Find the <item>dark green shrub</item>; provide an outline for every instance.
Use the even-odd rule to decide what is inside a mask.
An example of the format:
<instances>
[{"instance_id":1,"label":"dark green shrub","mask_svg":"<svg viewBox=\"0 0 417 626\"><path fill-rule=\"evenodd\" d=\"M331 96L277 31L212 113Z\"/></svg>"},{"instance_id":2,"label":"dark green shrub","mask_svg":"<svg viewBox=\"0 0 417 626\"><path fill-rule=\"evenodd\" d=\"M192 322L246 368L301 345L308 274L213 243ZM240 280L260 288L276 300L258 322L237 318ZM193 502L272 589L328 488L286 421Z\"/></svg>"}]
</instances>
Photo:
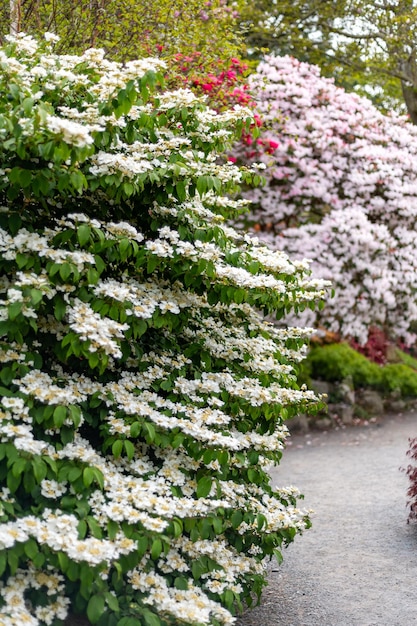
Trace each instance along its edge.
<instances>
[{"instance_id":1,"label":"dark green shrub","mask_svg":"<svg viewBox=\"0 0 417 626\"><path fill-rule=\"evenodd\" d=\"M338 343L313 347L308 356L306 361L311 373L311 377L331 382L340 381L348 377L352 377L354 387L375 387L379 388L382 382L382 378L381 367L370 361L364 356L357 352L346 343Z\"/></svg>"},{"instance_id":2,"label":"dark green shrub","mask_svg":"<svg viewBox=\"0 0 417 626\"><path fill-rule=\"evenodd\" d=\"M347 378L351 378L355 389L362 388L370 388L389 393L398 389L403 397L410 397L417 396L417 360L400 350L396 350L395 355L404 362L392 363L381 366L369 360L345 343L335 343L321 346L313 346L302 368L301 376L305 382L307 378L323 380L330 382L337 382Z\"/></svg>"},{"instance_id":3,"label":"dark green shrub","mask_svg":"<svg viewBox=\"0 0 417 626\"><path fill-rule=\"evenodd\" d=\"M396 390L400 390L403 397L417 396L417 371L416 371L407 365L402 363L397 363L395 364L388 364L382 368L382 389L387 392Z\"/></svg>"},{"instance_id":4,"label":"dark green shrub","mask_svg":"<svg viewBox=\"0 0 417 626\"><path fill-rule=\"evenodd\" d=\"M417 359L412 356L409 354L397 348L398 349L395 349L393 362L397 362L397 361L402 363L417 371Z\"/></svg>"}]
</instances>

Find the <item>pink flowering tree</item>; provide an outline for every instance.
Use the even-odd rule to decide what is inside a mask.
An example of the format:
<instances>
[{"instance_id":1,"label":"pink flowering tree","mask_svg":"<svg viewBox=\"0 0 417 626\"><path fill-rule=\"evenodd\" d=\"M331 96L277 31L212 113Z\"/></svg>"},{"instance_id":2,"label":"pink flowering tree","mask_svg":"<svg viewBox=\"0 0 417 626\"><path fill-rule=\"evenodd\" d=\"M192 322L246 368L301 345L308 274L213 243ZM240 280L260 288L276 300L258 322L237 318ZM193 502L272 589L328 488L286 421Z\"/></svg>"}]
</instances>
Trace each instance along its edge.
<instances>
[{"instance_id":1,"label":"pink flowering tree","mask_svg":"<svg viewBox=\"0 0 417 626\"><path fill-rule=\"evenodd\" d=\"M327 302L324 309L308 315L308 324L322 324L333 331L365 344L371 326L379 327L392 336L410 343L416 340L417 318L417 253L417 129L405 118L394 115L384 116L367 100L336 87L331 79L321 78L319 69L289 57L267 56L248 81L257 103L257 112L264 124L259 140L249 137L236 154L247 161L260 160L265 164L266 186L250 191L247 196L255 204L245 223L255 229L260 237L276 249L285 250L296 257L312 259L315 274L332 281L336 296Z\"/></svg>"},{"instance_id":2,"label":"pink flowering tree","mask_svg":"<svg viewBox=\"0 0 417 626\"><path fill-rule=\"evenodd\" d=\"M314 411L318 403L314 393L298 386L295 368L305 354L309 329L272 326L259 312L280 317L288 310L313 304L324 296L323 283L311 279L308 266L231 229L226 223L242 208L242 201L231 199L243 183L249 185L259 172L226 161L223 154L253 121L250 110L239 108L217 113L187 89L163 90L164 63L153 58L120 63L108 61L101 50L87 50L82 56L54 55L54 36L47 33L44 45L25 35L10 38L0 53L0 90L8 96L0 100L0 365L0 623L4 626L61 624L70 610L87 616L89 623L104 626L232 625L237 611L263 589L267 560L311 524L307 512L299 509L296 488L272 488L267 468L280 460L287 432L284 421L299 411Z\"/></svg>"}]
</instances>

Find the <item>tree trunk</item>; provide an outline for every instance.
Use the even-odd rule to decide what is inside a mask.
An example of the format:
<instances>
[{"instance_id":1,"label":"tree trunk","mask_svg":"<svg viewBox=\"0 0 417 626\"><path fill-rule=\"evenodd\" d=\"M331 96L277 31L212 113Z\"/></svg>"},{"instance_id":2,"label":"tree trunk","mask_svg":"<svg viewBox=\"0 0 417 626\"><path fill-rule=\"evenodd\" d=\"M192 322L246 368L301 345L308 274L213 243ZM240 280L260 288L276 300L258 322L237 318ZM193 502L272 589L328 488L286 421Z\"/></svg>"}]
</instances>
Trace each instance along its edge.
<instances>
[{"instance_id":1,"label":"tree trunk","mask_svg":"<svg viewBox=\"0 0 417 626\"><path fill-rule=\"evenodd\" d=\"M407 79L401 81L403 97L412 123L417 125L417 69L416 54L414 50L407 61L403 63L401 68Z\"/></svg>"},{"instance_id":2,"label":"tree trunk","mask_svg":"<svg viewBox=\"0 0 417 626\"><path fill-rule=\"evenodd\" d=\"M417 85L411 85L406 83L402 80L402 91L404 99L407 109L407 111L413 124L417 124Z\"/></svg>"},{"instance_id":3,"label":"tree trunk","mask_svg":"<svg viewBox=\"0 0 417 626\"><path fill-rule=\"evenodd\" d=\"M10 34L13 35L17 34L20 30L21 24L21 0L10 0Z\"/></svg>"}]
</instances>

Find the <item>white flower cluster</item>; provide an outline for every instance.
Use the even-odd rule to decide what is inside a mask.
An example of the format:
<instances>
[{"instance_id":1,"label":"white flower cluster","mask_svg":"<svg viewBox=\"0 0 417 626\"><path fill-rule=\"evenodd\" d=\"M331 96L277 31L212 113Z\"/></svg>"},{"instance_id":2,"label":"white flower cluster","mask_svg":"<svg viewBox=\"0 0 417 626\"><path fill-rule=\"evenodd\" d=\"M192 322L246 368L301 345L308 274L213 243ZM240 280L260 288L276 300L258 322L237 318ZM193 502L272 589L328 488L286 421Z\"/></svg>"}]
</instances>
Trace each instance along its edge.
<instances>
[{"instance_id":1,"label":"white flower cluster","mask_svg":"<svg viewBox=\"0 0 417 626\"><path fill-rule=\"evenodd\" d=\"M46 116L45 124L46 128L52 132L53 134L60 135L65 143L79 147L87 146L93 144L94 140L90 132L104 130L104 128L98 125L93 125L89 127L84 124L82 124L66 119L51 115Z\"/></svg>"},{"instance_id":2,"label":"white flower cluster","mask_svg":"<svg viewBox=\"0 0 417 626\"><path fill-rule=\"evenodd\" d=\"M79 270L83 270L86 265L95 265L94 255L80 250L74 251L53 248L51 245L51 240L57 231L51 231L46 234L40 235L35 232L30 232L23 228L13 237L0 228L0 252L5 260L15 260L17 254L31 253L35 252L40 257L44 257L58 264L71 263L75 265Z\"/></svg>"},{"instance_id":3,"label":"white flower cluster","mask_svg":"<svg viewBox=\"0 0 417 626\"><path fill-rule=\"evenodd\" d=\"M10 577L0 587L0 595L6 606L0 606L0 622L2 626L37 626L41 623L48 625L52 624L55 619L63 620L68 616L69 600L63 595L65 590L64 577L60 574L49 569L45 571L39 570L31 566L26 570L18 569L14 576ZM37 590L49 599L45 606L35 606L34 615L28 604L25 595L29 589Z\"/></svg>"},{"instance_id":4,"label":"white flower cluster","mask_svg":"<svg viewBox=\"0 0 417 626\"><path fill-rule=\"evenodd\" d=\"M90 305L76 299L68 309L68 319L70 328L77 333L82 342L89 342L89 352L95 352L102 349L108 355L118 358L122 356L121 350L114 338L124 338L123 332L129 328L129 324L121 324L109 318L105 318L94 312Z\"/></svg>"},{"instance_id":5,"label":"white flower cluster","mask_svg":"<svg viewBox=\"0 0 417 626\"><path fill-rule=\"evenodd\" d=\"M218 116L187 90L142 95L153 80L143 73L164 67L157 59L120 64L106 60L102 51L92 49L79 56L54 56L49 45L40 52L36 40L24 35L9 39L8 54L0 52L1 80L14 84L20 98L4 99L0 113L20 121L5 126L2 141L6 148L0 184L24 195L1 209L0 248L0 297L2 392L0 399L0 464L7 463L7 488L1 485L0 553L7 555L7 579L0 589L0 623L48 623L64 618L67 605L60 575L48 570L48 557L61 567L75 585L76 571L96 577L107 603L103 610L111 612L115 568L119 571L127 591L115 594L129 620L135 609L153 611L170 623L227 625L235 623L224 597L246 598L251 593L254 579L262 586L265 554L309 526L308 514L296 507L297 493L270 489L267 467L280 459L288 432L283 418L316 405L320 398L297 386L294 364L301 360L309 329L279 329L264 320L258 309L273 314L322 297L327 284L311 279L306 262L295 262L224 225L230 212L240 211L244 203L218 195L232 191L248 175L219 155L232 136L234 122L251 114L241 108ZM40 149L27 168L13 166L16 159L8 134ZM44 579L29 558L24 571L12 569L33 553L46 558ZM36 602L45 588L51 603ZM172 584L173 573L181 572L180 584ZM33 606L25 604L29 593Z\"/></svg>"},{"instance_id":6,"label":"white flower cluster","mask_svg":"<svg viewBox=\"0 0 417 626\"><path fill-rule=\"evenodd\" d=\"M417 129L404 117L382 114L367 100L335 86L334 81L321 77L319 69L290 57L271 56L266 57L249 81L257 99L257 110L267 128L256 145L244 146L238 150L248 159L261 159L267 166L265 187L252 190L246 195L254 204L249 220L257 229L257 235L274 248L284 250L294 258L310 257L314 273L331 281L336 294L319 313L308 311L301 319L308 324L323 324L332 331L365 343L371 326L383 328L392 335L410 344L416 340L415 325L417 319L415 233L417 221Z\"/></svg>"},{"instance_id":7,"label":"white flower cluster","mask_svg":"<svg viewBox=\"0 0 417 626\"><path fill-rule=\"evenodd\" d=\"M225 626L231 625L236 621L227 610L223 609L217 602L210 599L200 588L190 584L187 590L180 590L168 586L165 578L153 572L132 571L129 575L129 581L133 588L147 594L146 603L154 607L161 616L168 616L175 619L179 623L186 623L213 624L212 618L218 620Z\"/></svg>"}]
</instances>

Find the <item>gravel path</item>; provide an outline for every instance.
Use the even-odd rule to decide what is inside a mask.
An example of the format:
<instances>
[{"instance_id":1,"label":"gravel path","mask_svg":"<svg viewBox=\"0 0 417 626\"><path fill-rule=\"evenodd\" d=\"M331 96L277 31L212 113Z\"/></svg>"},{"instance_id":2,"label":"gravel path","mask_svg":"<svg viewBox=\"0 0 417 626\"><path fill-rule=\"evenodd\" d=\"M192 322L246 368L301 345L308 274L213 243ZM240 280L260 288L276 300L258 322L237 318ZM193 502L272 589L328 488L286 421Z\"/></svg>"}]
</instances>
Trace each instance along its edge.
<instances>
[{"instance_id":1,"label":"gravel path","mask_svg":"<svg viewBox=\"0 0 417 626\"><path fill-rule=\"evenodd\" d=\"M264 592L261 605L247 612L237 622L237 626L411 626L417 623L417 525L407 525L406 494L408 479L398 468L407 464L408 437L417 436L417 412L384 418L379 424L350 428L326 433L292 436L292 446L285 451L281 465L273 473L274 484L278 486L296 485L306 496L303 507L314 508L313 527L284 551L284 562L281 566L271 565L268 588Z\"/></svg>"}]
</instances>

